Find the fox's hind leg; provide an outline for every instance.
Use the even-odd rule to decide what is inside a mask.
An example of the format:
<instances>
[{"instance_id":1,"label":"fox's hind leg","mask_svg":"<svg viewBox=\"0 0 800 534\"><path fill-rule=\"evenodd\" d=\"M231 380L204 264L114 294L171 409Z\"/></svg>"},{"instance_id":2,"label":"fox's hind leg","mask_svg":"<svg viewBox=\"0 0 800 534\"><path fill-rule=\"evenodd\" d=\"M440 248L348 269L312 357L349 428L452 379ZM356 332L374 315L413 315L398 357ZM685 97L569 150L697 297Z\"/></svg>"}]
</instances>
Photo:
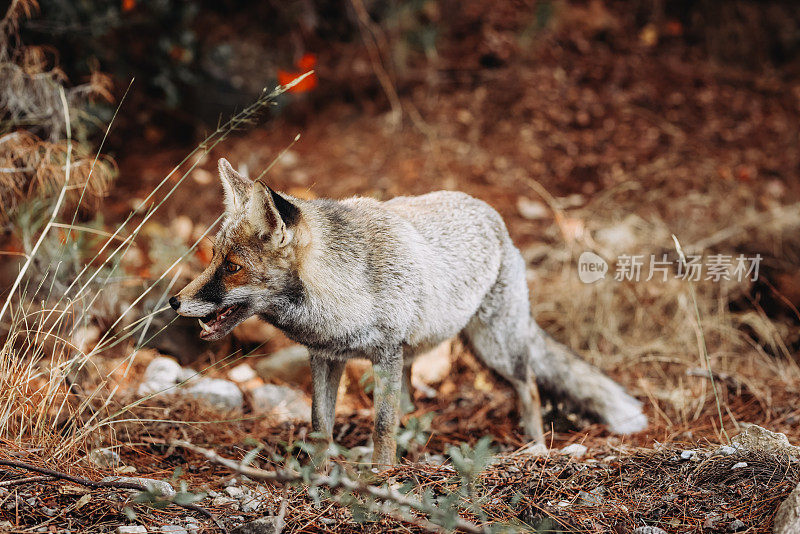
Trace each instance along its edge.
<instances>
[{"instance_id":1,"label":"fox's hind leg","mask_svg":"<svg viewBox=\"0 0 800 534\"><path fill-rule=\"evenodd\" d=\"M476 355L490 367L513 384L520 396L524 428L533 439L539 435L533 427L539 418L531 398L539 398L530 384L534 379L542 389L581 411L595 416L614 433L627 434L638 432L647 427L647 418L642 412L642 404L601 371L583 360L567 347L548 336L535 322L530 315L524 260L509 240L505 248L497 281L487 294L478 310L463 332L475 350Z\"/></svg>"},{"instance_id":2,"label":"fox's hind leg","mask_svg":"<svg viewBox=\"0 0 800 534\"><path fill-rule=\"evenodd\" d=\"M513 248L504 258L497 281L484 298L480 307L462 332L476 356L489 367L511 383L518 394L522 426L528 436L538 443L544 443L544 437L541 412L541 403L534 370L531 364L529 329L530 316L527 285L524 276L524 262L518 252Z\"/></svg>"},{"instance_id":3,"label":"fox's hind leg","mask_svg":"<svg viewBox=\"0 0 800 534\"><path fill-rule=\"evenodd\" d=\"M489 367L511 383L515 389L518 397L522 426L526 434L537 443L544 443L544 436L540 397L534 373L528 363L528 345L523 332L517 324L518 318L508 314L501 308L492 313L483 313L479 311L471 320L463 332L466 339L476 357Z\"/></svg>"}]
</instances>

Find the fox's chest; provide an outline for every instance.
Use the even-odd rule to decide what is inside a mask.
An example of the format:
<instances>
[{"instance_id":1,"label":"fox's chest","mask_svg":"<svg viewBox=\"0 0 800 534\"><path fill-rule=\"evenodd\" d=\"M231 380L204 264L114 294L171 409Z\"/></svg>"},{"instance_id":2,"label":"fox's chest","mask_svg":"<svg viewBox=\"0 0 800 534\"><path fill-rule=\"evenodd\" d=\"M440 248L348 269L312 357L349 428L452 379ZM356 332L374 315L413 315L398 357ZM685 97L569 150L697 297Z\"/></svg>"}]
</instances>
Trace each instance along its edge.
<instances>
[{"instance_id":1,"label":"fox's chest","mask_svg":"<svg viewBox=\"0 0 800 534\"><path fill-rule=\"evenodd\" d=\"M313 351L323 352L333 357L339 357L347 359L360 357L370 359L376 348L384 343L375 334L375 328L368 328L352 330L344 330L333 328L329 321L327 324L328 328L324 328L325 321L320 321L315 324L278 314L259 314L261 319L280 329L287 337L296 342L306 346Z\"/></svg>"}]
</instances>

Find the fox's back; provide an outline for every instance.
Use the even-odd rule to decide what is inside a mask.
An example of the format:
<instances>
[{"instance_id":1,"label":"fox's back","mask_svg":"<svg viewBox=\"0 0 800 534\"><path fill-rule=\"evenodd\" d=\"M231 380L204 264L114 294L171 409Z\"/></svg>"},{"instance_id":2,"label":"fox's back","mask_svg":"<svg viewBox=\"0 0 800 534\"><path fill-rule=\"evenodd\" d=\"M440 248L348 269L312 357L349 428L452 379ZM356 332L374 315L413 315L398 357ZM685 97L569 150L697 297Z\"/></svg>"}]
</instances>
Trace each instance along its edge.
<instances>
[{"instance_id":1,"label":"fox's back","mask_svg":"<svg viewBox=\"0 0 800 534\"><path fill-rule=\"evenodd\" d=\"M401 243L403 260L408 271L417 273L413 278L413 288L403 288L404 293L410 289L415 295L417 316L407 341L411 345L425 345L439 342L458 333L477 310L489 289L497 280L502 257L510 241L504 224L498 213L486 203L461 192L441 191L414 197L398 197L385 202L372 204L376 209L387 212L391 223L389 231L396 234L391 242Z\"/></svg>"}]
</instances>

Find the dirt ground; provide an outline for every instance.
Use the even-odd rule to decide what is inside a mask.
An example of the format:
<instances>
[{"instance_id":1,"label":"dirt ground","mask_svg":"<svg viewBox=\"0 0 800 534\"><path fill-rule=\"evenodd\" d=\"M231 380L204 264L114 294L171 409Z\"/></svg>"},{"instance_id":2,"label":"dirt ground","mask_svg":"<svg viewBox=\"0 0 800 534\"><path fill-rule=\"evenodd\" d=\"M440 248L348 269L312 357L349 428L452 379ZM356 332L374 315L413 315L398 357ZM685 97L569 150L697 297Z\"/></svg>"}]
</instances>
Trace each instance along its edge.
<instances>
[{"instance_id":1,"label":"dirt ground","mask_svg":"<svg viewBox=\"0 0 800 534\"><path fill-rule=\"evenodd\" d=\"M193 227L186 244L221 213L221 188L215 174L219 156L255 177L291 145L265 177L272 188L305 198L365 195L383 199L444 189L464 191L488 202L500 212L528 263L533 315L544 328L616 379L643 402L651 427L633 436L611 436L598 424L550 406L547 439L554 449L577 442L589 448L585 458L513 456L526 442L519 426L513 390L456 344L452 372L436 385L437 397L416 396L417 409L403 420L432 415L429 440L386 477L441 489L453 480L447 467L417 463L426 455L444 455L451 445L491 436L496 450L505 454L484 474L484 507L491 521L517 521L518 527L546 531L625 532L648 523L673 532L770 532L774 510L798 481L798 464L783 457L749 452L736 457L751 467L732 472L733 458L710 455L726 439L719 423L733 436L741 423L756 423L800 443L800 312L800 179L800 77L776 70L755 73L703 57L691 46L663 34L660 43L638 33L612 31L613 39L598 39L608 27L570 23L526 48L509 41L498 22L493 47L511 46L510 60L484 69L445 49L440 61L399 86L403 123L398 125L379 91L368 105L301 94L288 104L297 109L236 134L207 154L152 219L166 230L188 221ZM172 438L185 439L241 459L251 438L267 445L259 460L270 466L270 452L310 431L308 426L237 414L220 413L199 402L153 399L133 412L148 420L116 429L121 459L143 476L168 479L179 465L190 487L220 490L229 472L167 445ZM760 280L752 283L697 283L702 318L695 318L686 282L605 282L589 287L577 281L576 261L582 250L601 251L608 260L621 254L676 255L671 233L689 250L764 256ZM102 209L107 225L113 228L189 151L138 143L118 159L120 174ZM418 526L387 519L355 525L346 507L328 502L319 507L293 488L286 520L290 532L356 532L419 531ZM366 446L371 430L370 395L351 387L337 415L334 434L345 447ZM53 528L106 528L123 521L120 501L93 489L90 505L51 522ZM231 346L199 352L190 365L199 370L224 359ZM703 330L722 406L720 421L697 330ZM131 398L147 362L144 357L119 384ZM136 508L154 524L169 524L180 511ZM45 501L54 509L73 501L52 486ZM223 518L254 519L258 514L237 513L201 502ZM156 263L144 243L145 258L136 273L153 278L147 267ZM208 246L201 246L188 270L198 270L207 259ZM258 351L266 355L290 343L278 336ZM684 449L704 449L697 463L680 460ZM35 513L23 519L26 526L45 524L47 516ZM0 507L0 520L18 520L12 509ZM586 496L601 487L602 506ZM281 488L268 488L269 498L279 500ZM225 363L207 374L225 377ZM102 476L101 470L83 469L85 476ZM309 392L308 384L290 384Z\"/></svg>"}]
</instances>

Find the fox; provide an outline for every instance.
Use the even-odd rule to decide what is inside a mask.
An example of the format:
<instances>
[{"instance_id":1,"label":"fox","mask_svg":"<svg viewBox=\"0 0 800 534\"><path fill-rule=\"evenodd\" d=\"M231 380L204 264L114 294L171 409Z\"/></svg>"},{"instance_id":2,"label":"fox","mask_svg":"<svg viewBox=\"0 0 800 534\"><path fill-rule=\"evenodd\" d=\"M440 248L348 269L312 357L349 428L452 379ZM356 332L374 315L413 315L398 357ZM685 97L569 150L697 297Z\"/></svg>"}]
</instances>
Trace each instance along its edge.
<instances>
[{"instance_id":1,"label":"fox","mask_svg":"<svg viewBox=\"0 0 800 534\"><path fill-rule=\"evenodd\" d=\"M609 377L541 330L531 315L525 263L499 213L487 203L461 192L442 191L381 201L363 196L341 200L296 198L239 174L224 157L217 164L224 192L224 216L215 240L210 265L168 302L178 314L199 319L202 340L217 340L228 334L237 324L254 315L283 331L287 337L309 348L312 385L312 429L332 439L336 398L346 360L365 357L375 370L372 466L390 466L396 461L396 437L403 400L411 399L410 372L414 357L460 335L477 359L512 385L518 400L521 428L534 443L545 444L539 388L606 425L613 434L631 434L644 430L648 423L640 402Z\"/></svg>"}]
</instances>

